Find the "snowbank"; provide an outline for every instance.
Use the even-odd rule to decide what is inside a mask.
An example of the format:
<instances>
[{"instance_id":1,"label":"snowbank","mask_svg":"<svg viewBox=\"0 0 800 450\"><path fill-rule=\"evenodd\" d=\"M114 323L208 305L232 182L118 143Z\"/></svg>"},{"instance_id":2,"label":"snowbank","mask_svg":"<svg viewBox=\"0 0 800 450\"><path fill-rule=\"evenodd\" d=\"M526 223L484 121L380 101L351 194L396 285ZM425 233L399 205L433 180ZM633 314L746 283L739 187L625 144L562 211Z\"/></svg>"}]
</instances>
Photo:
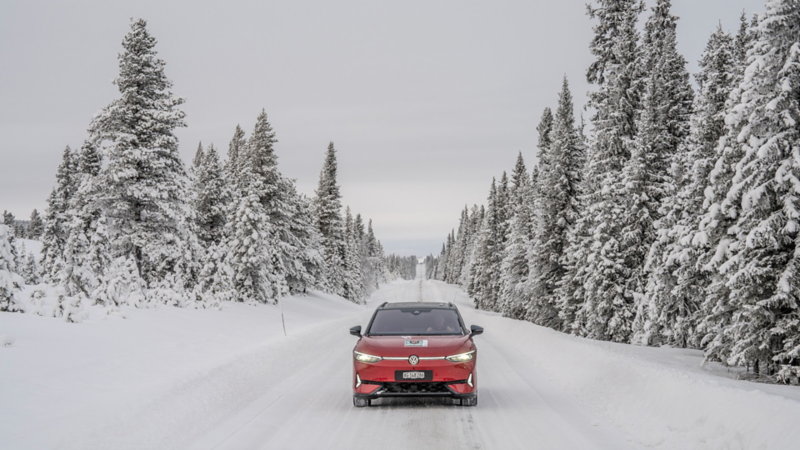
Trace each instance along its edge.
<instances>
[{"instance_id":1,"label":"snowbank","mask_svg":"<svg viewBox=\"0 0 800 450\"><path fill-rule=\"evenodd\" d=\"M104 424L121 411L140 409L146 403L166 396L198 374L207 373L242 355L284 339L279 308L275 306L250 306L242 304L225 304L222 311L182 309L164 306L151 309L119 308L130 320L108 320L102 316L89 316L79 325L67 323L62 320L26 314L0 313L0 334L16 342L0 349L0 433L3 448L36 448L73 447L63 439L73 440L93 429L92 424ZM304 329L364 311L364 307L334 296L313 292L306 296L287 297L283 303L287 330L290 338ZM169 417L158 416L168 424Z\"/></svg>"}]
</instances>

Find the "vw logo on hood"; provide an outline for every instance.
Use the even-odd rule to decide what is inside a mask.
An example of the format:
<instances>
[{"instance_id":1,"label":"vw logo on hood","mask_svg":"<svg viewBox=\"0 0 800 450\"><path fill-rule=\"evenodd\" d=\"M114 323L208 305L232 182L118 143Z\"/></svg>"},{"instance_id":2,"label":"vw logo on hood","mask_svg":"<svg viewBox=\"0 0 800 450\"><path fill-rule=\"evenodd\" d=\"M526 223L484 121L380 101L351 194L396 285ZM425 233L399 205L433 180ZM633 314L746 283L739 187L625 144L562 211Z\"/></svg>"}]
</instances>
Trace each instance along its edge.
<instances>
[{"instance_id":1,"label":"vw logo on hood","mask_svg":"<svg viewBox=\"0 0 800 450\"><path fill-rule=\"evenodd\" d=\"M411 355L408 360L411 365L417 365L419 362L419 357L416 355Z\"/></svg>"}]
</instances>

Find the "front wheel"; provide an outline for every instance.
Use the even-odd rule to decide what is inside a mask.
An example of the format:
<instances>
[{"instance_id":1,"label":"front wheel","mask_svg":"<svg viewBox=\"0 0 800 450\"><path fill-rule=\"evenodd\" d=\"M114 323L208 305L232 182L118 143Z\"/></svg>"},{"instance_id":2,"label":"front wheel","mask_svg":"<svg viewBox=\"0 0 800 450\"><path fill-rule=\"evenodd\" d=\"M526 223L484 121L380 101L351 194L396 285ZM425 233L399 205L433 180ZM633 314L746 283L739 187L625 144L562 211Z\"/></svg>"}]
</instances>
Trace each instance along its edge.
<instances>
[{"instance_id":1,"label":"front wheel","mask_svg":"<svg viewBox=\"0 0 800 450\"><path fill-rule=\"evenodd\" d=\"M354 406L359 407L365 407L370 406L370 400L366 398L357 397L353 396L353 402Z\"/></svg>"},{"instance_id":2,"label":"front wheel","mask_svg":"<svg viewBox=\"0 0 800 450\"><path fill-rule=\"evenodd\" d=\"M478 398L476 394L475 396L461 399L461 405L464 406L472 407L477 406L478 400Z\"/></svg>"}]
</instances>

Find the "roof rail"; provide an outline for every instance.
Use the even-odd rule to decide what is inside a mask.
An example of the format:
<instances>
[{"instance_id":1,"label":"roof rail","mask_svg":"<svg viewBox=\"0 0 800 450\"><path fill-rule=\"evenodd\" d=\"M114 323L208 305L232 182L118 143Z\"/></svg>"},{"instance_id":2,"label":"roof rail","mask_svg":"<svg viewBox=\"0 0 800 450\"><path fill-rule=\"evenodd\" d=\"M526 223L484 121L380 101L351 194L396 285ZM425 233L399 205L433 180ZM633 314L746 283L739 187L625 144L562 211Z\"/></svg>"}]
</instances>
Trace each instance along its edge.
<instances>
[{"instance_id":1,"label":"roof rail","mask_svg":"<svg viewBox=\"0 0 800 450\"><path fill-rule=\"evenodd\" d=\"M389 302L387 301L385 302L384 303L379 306L382 307L386 306Z\"/></svg>"}]
</instances>

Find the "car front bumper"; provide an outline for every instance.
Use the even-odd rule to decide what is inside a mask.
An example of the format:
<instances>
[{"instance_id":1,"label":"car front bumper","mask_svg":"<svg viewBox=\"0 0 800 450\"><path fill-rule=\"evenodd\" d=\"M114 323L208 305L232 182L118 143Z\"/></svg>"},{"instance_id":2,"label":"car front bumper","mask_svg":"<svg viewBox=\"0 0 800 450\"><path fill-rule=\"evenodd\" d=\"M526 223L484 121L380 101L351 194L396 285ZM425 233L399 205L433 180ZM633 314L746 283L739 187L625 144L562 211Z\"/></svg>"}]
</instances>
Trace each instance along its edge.
<instances>
[{"instance_id":1,"label":"car front bumper","mask_svg":"<svg viewBox=\"0 0 800 450\"><path fill-rule=\"evenodd\" d=\"M424 361L413 367L406 361L382 361L372 364L362 363L355 360L353 379L354 397L372 399L386 397L436 397L469 398L477 395L477 386L476 359L466 363L454 363L443 360ZM402 381L394 379L396 371L432 371L432 379L424 381Z\"/></svg>"},{"instance_id":2,"label":"car front bumper","mask_svg":"<svg viewBox=\"0 0 800 450\"><path fill-rule=\"evenodd\" d=\"M468 385L466 380L458 380L460 381L442 382L378 382L370 381L362 382L362 386L366 387L363 391L371 390L371 392L358 392L359 388L354 392L354 396L360 398L372 399L388 397L436 397L465 398L475 397L477 394L477 388L471 388L467 389L463 388Z\"/></svg>"}]
</instances>

